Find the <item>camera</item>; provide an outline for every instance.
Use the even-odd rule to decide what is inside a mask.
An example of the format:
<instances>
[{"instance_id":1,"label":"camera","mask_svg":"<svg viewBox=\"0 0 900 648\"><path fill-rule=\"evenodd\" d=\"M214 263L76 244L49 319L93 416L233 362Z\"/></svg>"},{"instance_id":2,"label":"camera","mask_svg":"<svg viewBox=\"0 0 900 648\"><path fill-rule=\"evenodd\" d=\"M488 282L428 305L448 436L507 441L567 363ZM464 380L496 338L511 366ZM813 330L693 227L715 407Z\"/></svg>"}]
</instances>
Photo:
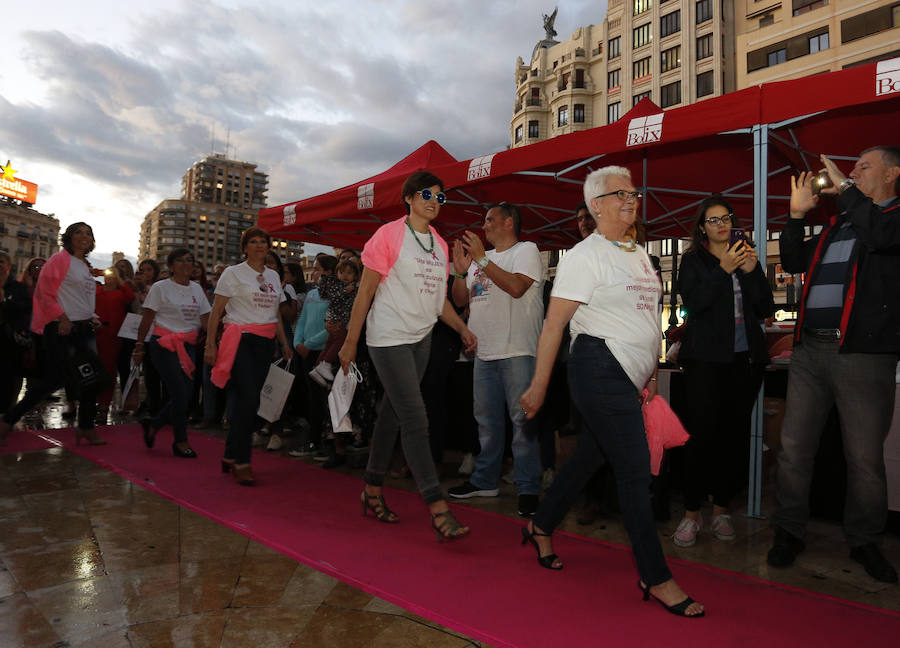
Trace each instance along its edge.
<instances>
[{"instance_id":1,"label":"camera","mask_svg":"<svg viewBox=\"0 0 900 648\"><path fill-rule=\"evenodd\" d=\"M814 176L812 183L812 190L813 194L818 195L823 191L821 190L834 186L832 181L827 171L823 171Z\"/></svg>"}]
</instances>

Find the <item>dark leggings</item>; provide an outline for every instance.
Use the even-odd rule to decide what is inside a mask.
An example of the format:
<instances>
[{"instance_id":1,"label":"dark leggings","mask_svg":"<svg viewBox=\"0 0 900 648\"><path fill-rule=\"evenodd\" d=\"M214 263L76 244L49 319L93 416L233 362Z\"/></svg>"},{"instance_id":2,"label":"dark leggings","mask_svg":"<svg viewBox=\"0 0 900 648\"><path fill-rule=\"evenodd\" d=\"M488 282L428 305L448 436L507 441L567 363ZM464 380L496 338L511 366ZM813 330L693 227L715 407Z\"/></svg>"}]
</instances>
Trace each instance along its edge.
<instances>
[{"instance_id":1,"label":"dark leggings","mask_svg":"<svg viewBox=\"0 0 900 648\"><path fill-rule=\"evenodd\" d=\"M238 464L250 463L251 451L252 433L260 427L262 419L257 415L260 393L266 379L275 348L275 340L244 332L241 337L227 386L229 430L226 440L225 459L233 460Z\"/></svg>"}]
</instances>

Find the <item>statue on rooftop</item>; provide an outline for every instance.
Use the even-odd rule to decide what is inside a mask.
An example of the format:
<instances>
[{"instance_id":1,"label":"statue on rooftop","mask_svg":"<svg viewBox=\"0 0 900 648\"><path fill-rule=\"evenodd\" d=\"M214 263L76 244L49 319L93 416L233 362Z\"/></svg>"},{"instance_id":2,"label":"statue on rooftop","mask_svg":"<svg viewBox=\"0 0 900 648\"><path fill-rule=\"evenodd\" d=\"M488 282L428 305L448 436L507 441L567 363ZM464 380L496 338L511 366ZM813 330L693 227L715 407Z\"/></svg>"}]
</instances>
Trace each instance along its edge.
<instances>
[{"instance_id":1,"label":"statue on rooftop","mask_svg":"<svg viewBox=\"0 0 900 648\"><path fill-rule=\"evenodd\" d=\"M543 26L546 36L546 40L551 41L558 35L554 28L554 24L558 10L557 6L549 16L545 14L542 15L543 21Z\"/></svg>"}]
</instances>

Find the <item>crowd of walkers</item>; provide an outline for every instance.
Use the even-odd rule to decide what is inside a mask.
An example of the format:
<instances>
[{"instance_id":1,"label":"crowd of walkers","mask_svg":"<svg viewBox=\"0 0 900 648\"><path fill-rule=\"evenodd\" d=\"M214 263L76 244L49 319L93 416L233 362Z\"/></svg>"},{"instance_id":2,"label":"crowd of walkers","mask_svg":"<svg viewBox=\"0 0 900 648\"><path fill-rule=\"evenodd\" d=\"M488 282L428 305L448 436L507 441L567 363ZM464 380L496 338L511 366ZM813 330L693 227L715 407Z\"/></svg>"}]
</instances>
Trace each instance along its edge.
<instances>
[{"instance_id":1,"label":"crowd of walkers","mask_svg":"<svg viewBox=\"0 0 900 648\"><path fill-rule=\"evenodd\" d=\"M483 228L489 251L476 233L464 232L451 250L432 225L446 199L441 179L424 170L411 175L401 189L406 215L379 228L361 251L317 256L309 285L299 264L281 262L266 231L252 226L241 237L242 264L215 267L213 280L185 247L170 252L164 269L148 258L135 269L124 259L105 271L90 266L94 235L87 223L73 223L62 236L62 250L48 259L32 259L19 281L9 276L10 258L0 253L0 298L4 371L0 373L0 437L4 442L17 420L63 386L76 424L76 443L105 444L96 423L106 421L117 379L123 391L141 367L144 385L121 400L121 410L139 418L147 448L169 427L174 457L195 459L187 431L227 421L227 437L220 468L243 487L257 483L251 465L253 443L268 436L268 449L281 449L283 436L299 428L291 456L319 455L328 467L343 463L348 446L369 450L359 502L361 512L389 525L401 522L382 491L393 460L401 456L422 497L438 541L458 539L471 531L448 507L447 497L497 497L508 415L520 515L529 519L521 540L534 546L540 566L558 571L564 563L553 551L552 534L578 499L595 497L597 477L608 471L634 554L644 601L652 597L675 615L698 618L706 611L672 579L653 520L650 461L641 406L655 398L661 338L659 265L647 254L638 216L640 196L627 169L610 165L589 174L573 219L580 241L561 259L551 289L533 243L518 241L522 218L513 204L488 205ZM876 579L896 583L896 573L877 548L886 513L884 466L879 450L893 411L893 372L900 349L900 320L894 307L877 322L859 320L852 309L898 300L869 286L873 271L900 280L897 252L900 150L879 146L864 152L849 178L823 157L832 188L813 193L814 174L804 173L792 183L790 236L782 238L783 262L810 274L794 339L795 353L817 344L816 357L791 368L787 407L856 410L858 399L876 399L864 426L845 425L874 443L849 442L848 540L852 556ZM700 203L677 283L687 314L679 356L685 381L690 439L682 454L685 514L672 539L682 548L695 545L703 528L702 507L712 498L711 534L723 543L736 539L729 506L741 488L749 451L751 412L769 356L761 323L774 313L773 291L728 199L715 194ZM777 526L769 563L784 568L805 548L802 538L808 512L810 448L821 433L821 417L785 424L779 468ZM480 451L468 481L444 493L436 468L447 423L448 376L455 353L474 357L473 399ZM269 366L279 359L297 376L280 419L267 424L256 414ZM359 376L351 411L352 432L334 433L327 407L328 389L340 372ZM578 446L539 500L541 470L556 462L553 453L544 453L544 430L575 427ZM797 232L823 193L837 195L840 213L826 231L804 244ZM140 314L135 340L118 336L127 314ZM828 361L856 384L836 386L841 376L815 374Z\"/></svg>"}]
</instances>

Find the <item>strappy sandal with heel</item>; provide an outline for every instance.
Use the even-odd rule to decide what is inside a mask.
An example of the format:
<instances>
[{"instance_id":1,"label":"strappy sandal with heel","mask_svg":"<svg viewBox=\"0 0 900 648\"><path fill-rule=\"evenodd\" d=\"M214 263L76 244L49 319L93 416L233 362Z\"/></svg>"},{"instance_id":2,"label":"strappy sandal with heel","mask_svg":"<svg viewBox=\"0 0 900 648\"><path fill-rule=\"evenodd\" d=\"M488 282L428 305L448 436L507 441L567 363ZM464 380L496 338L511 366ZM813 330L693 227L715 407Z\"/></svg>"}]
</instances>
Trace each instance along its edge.
<instances>
[{"instance_id":1,"label":"strappy sandal with heel","mask_svg":"<svg viewBox=\"0 0 900 648\"><path fill-rule=\"evenodd\" d=\"M370 509L378 521L385 523L399 523L399 516L387 507L383 494L373 495L368 494L364 489L360 496L362 516L367 518L367 513Z\"/></svg>"},{"instance_id":2,"label":"strappy sandal with heel","mask_svg":"<svg viewBox=\"0 0 900 648\"><path fill-rule=\"evenodd\" d=\"M432 527L435 532L438 542L442 542L446 540L452 540L460 538L468 534L470 530L460 523L451 511L447 510L442 512L431 515L431 523ZM439 518L443 518L443 522L437 523Z\"/></svg>"},{"instance_id":3,"label":"strappy sandal with heel","mask_svg":"<svg viewBox=\"0 0 900 648\"><path fill-rule=\"evenodd\" d=\"M532 544L536 550L538 563L545 568L553 570L559 570L563 568L562 563L554 567L554 563L560 558L554 553L548 555L542 556L539 544L536 539L536 536L545 537L552 537L552 533L545 533L535 530L529 531L527 526L520 529L523 537L522 542L523 547L528 541Z\"/></svg>"},{"instance_id":4,"label":"strappy sandal with heel","mask_svg":"<svg viewBox=\"0 0 900 648\"><path fill-rule=\"evenodd\" d=\"M650 587L645 584L640 580L637 585L643 594L642 601L647 601L652 599L656 601L672 614L688 618L701 618L705 616L705 610L701 610L698 614L688 614L687 609L696 601L689 596L677 604L667 605L665 603L650 592Z\"/></svg>"}]
</instances>

